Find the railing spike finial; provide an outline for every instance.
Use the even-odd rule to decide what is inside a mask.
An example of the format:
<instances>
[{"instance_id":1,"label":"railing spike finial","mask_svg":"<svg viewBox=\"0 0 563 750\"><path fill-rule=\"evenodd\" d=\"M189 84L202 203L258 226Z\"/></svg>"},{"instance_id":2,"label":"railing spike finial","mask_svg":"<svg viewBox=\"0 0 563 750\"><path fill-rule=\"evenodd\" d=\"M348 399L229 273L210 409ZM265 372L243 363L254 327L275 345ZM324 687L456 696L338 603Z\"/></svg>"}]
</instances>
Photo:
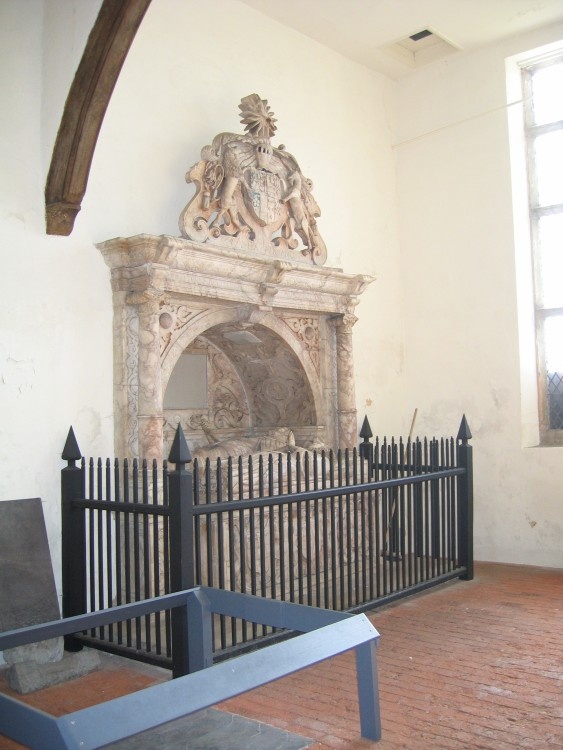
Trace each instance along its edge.
<instances>
[{"instance_id":1,"label":"railing spike finial","mask_svg":"<svg viewBox=\"0 0 563 750\"><path fill-rule=\"evenodd\" d=\"M72 426L71 426L68 433L61 457L64 461L73 462L81 459L82 456Z\"/></svg>"},{"instance_id":2,"label":"railing spike finial","mask_svg":"<svg viewBox=\"0 0 563 750\"><path fill-rule=\"evenodd\" d=\"M192 461L191 455L181 424L178 425L169 455L169 462L176 464L178 469L178 465L183 465Z\"/></svg>"},{"instance_id":3,"label":"railing spike finial","mask_svg":"<svg viewBox=\"0 0 563 750\"><path fill-rule=\"evenodd\" d=\"M467 421L465 413L462 418L457 437L457 439L465 443L472 438L472 434Z\"/></svg>"},{"instance_id":4,"label":"railing spike finial","mask_svg":"<svg viewBox=\"0 0 563 750\"><path fill-rule=\"evenodd\" d=\"M369 421L366 414L364 419L360 433L360 437L364 441L360 443L359 450L359 454L362 459L367 459L368 463L368 470L370 477L373 469L373 445L370 441L373 435Z\"/></svg>"},{"instance_id":5,"label":"railing spike finial","mask_svg":"<svg viewBox=\"0 0 563 750\"><path fill-rule=\"evenodd\" d=\"M360 437L363 438L364 442L367 442L373 435L369 421L367 415L365 415L361 430L359 434Z\"/></svg>"}]
</instances>

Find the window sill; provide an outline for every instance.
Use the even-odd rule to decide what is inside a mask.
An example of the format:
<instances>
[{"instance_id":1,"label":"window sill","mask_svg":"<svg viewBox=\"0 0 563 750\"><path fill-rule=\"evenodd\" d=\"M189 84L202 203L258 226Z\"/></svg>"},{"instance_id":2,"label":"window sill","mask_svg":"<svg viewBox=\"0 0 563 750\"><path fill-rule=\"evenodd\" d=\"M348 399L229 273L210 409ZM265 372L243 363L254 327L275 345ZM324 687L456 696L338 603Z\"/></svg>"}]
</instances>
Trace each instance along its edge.
<instances>
[{"instance_id":1,"label":"window sill","mask_svg":"<svg viewBox=\"0 0 563 750\"><path fill-rule=\"evenodd\" d=\"M537 447L563 447L563 430L547 430L540 435L540 445Z\"/></svg>"}]
</instances>

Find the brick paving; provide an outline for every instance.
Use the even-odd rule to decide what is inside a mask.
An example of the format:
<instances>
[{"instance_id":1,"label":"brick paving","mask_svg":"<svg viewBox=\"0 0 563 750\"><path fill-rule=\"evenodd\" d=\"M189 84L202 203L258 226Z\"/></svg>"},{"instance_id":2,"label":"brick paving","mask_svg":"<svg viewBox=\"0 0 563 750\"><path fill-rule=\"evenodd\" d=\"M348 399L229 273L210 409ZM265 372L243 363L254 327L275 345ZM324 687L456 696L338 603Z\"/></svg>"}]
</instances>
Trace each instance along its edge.
<instances>
[{"instance_id":1,"label":"brick paving","mask_svg":"<svg viewBox=\"0 0 563 750\"><path fill-rule=\"evenodd\" d=\"M370 614L370 618L381 634L378 656L383 732L383 739L377 746L359 738L359 723L353 654L347 654L225 702L219 708L315 739L309 750L360 750L377 747L381 750L446 750L463 748L479 750L538 749L563 748L563 570L481 563L476 565L475 579L470 582L453 582ZM63 686L48 688L25 698L30 702L55 715L138 689L164 678L163 671L128 663L123 667L118 659L112 667ZM1 750L14 750L17 745L0 737ZM6 689L0 678L0 691Z\"/></svg>"}]
</instances>

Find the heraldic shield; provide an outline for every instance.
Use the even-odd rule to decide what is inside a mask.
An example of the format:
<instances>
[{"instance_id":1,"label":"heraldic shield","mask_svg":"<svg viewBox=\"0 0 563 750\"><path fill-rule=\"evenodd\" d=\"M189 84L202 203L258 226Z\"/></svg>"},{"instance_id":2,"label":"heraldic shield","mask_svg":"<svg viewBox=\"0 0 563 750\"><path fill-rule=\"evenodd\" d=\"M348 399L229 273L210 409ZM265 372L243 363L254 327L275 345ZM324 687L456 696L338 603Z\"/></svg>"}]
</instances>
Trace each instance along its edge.
<instances>
[{"instance_id":1,"label":"heraldic shield","mask_svg":"<svg viewBox=\"0 0 563 750\"><path fill-rule=\"evenodd\" d=\"M273 147L270 141L276 130L275 119L266 101L253 94L242 99L239 107L246 134L221 133L214 138L212 144L202 149L201 158L186 174L186 182L195 184L197 192L181 214L179 224L182 236L200 242L210 242L235 249L268 254L274 257L308 261L322 266L326 260L326 247L318 231L316 221L321 212L312 195L312 182L302 174L295 158L283 146Z\"/></svg>"},{"instance_id":2,"label":"heraldic shield","mask_svg":"<svg viewBox=\"0 0 563 750\"><path fill-rule=\"evenodd\" d=\"M283 220L288 215L282 202L282 182L278 175L253 167L245 171L241 187L246 206L256 220L263 226L271 226L273 231L279 228Z\"/></svg>"}]
</instances>

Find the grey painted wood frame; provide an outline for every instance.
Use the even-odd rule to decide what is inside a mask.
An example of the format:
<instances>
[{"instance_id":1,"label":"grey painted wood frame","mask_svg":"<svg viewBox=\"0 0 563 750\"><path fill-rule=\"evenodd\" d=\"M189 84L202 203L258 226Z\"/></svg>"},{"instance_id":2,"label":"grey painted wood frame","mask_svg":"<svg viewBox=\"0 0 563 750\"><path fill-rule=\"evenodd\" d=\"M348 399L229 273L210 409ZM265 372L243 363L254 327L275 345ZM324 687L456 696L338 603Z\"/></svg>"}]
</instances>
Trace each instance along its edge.
<instances>
[{"instance_id":1,"label":"grey painted wood frame","mask_svg":"<svg viewBox=\"0 0 563 750\"><path fill-rule=\"evenodd\" d=\"M191 673L119 698L56 718L6 695L0 695L0 731L12 739L36 750L47 747L51 750L93 750L195 712L349 650L355 649L361 736L376 741L382 738L377 675L376 646L380 635L365 615L354 615L203 587L192 589L106 610L7 632L0 635L0 650L101 626L169 608L183 608L189 632L188 656ZM213 614L223 614L302 633L288 640L212 666L211 629Z\"/></svg>"}]
</instances>

